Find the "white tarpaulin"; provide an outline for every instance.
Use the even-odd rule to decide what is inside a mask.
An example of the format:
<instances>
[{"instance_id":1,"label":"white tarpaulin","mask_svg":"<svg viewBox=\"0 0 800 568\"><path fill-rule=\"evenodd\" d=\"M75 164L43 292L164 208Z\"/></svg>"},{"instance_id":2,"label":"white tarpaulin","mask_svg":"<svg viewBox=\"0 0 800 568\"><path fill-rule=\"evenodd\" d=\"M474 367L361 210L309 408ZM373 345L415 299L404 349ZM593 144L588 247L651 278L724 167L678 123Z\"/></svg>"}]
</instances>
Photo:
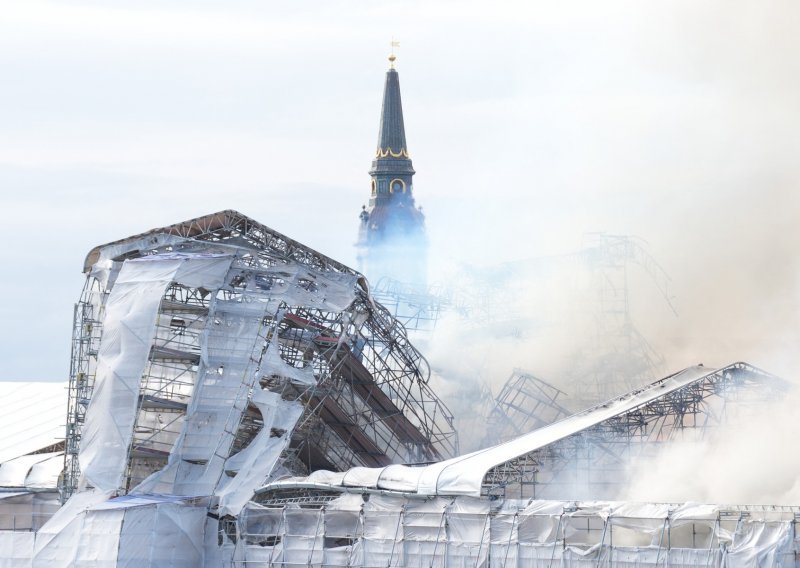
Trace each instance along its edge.
<instances>
[{"instance_id":1,"label":"white tarpaulin","mask_svg":"<svg viewBox=\"0 0 800 568\"><path fill-rule=\"evenodd\" d=\"M136 417L140 382L150 352L158 309L165 289L174 279L182 260L165 260L154 256L143 259L125 261L106 304L103 334L99 349L94 387L91 403L87 410L79 456L81 471L91 485L102 490L113 490L121 486Z\"/></svg>"},{"instance_id":2,"label":"white tarpaulin","mask_svg":"<svg viewBox=\"0 0 800 568\"><path fill-rule=\"evenodd\" d=\"M101 490L111 490L120 487L125 471L127 457L137 413L141 378L149 357L155 330L157 314L165 290L173 281L192 286L207 286L212 289L221 285L232 259L231 255L191 255L171 254L153 256L125 261L117 277L106 304L102 338L99 349L94 387L91 402L87 411L79 455L81 470L87 481Z\"/></svg>"},{"instance_id":3,"label":"white tarpaulin","mask_svg":"<svg viewBox=\"0 0 800 568\"><path fill-rule=\"evenodd\" d=\"M35 454L22 456L3 463L0 467L0 487L22 487L26 486L28 477L35 465L49 460L56 457L56 463L60 460L63 467L63 452L52 452L48 453Z\"/></svg>"},{"instance_id":4,"label":"white tarpaulin","mask_svg":"<svg viewBox=\"0 0 800 568\"><path fill-rule=\"evenodd\" d=\"M692 367L655 384L610 402L533 431L527 434L492 447L423 467L412 467L393 465L368 471L362 467L347 473L339 483L340 487L361 485L366 488L415 493L428 496L438 495L445 496L465 495L480 496L484 477L492 468L560 440L668 393L680 389L715 370L703 367ZM305 482L312 482L311 477L278 481L269 486L276 489L282 486L301 485Z\"/></svg>"},{"instance_id":5,"label":"white tarpaulin","mask_svg":"<svg viewBox=\"0 0 800 568\"><path fill-rule=\"evenodd\" d=\"M144 498L123 498L92 504L92 500L78 499L71 504L72 514L37 533L36 552L33 567L115 567L174 566L192 568L203 564L203 542L207 508L205 504L196 505L186 504L175 496L148 496ZM94 494L95 499L105 499L102 495Z\"/></svg>"},{"instance_id":6,"label":"white tarpaulin","mask_svg":"<svg viewBox=\"0 0 800 568\"><path fill-rule=\"evenodd\" d=\"M136 488L136 492L171 492L184 495L219 495L223 513L236 513L273 469L286 445L302 410L300 405L288 405L261 391L255 383L257 376L281 377L305 387L316 385L313 366L296 367L281 358L279 344L271 330L279 326L286 312L280 305L305 305L341 310L354 300L355 275L323 275L292 263L259 269L234 262L225 278L237 283L236 294L212 296L201 345L200 358L195 385L180 432L170 452L167 466L149 477ZM264 415L263 431L239 455L229 456L237 429L248 404L254 404ZM203 287L213 290L212 284L205 282ZM279 437L269 432L283 432Z\"/></svg>"},{"instance_id":7,"label":"white tarpaulin","mask_svg":"<svg viewBox=\"0 0 800 568\"><path fill-rule=\"evenodd\" d=\"M169 467L175 469L175 480L171 492L189 495L208 495L213 493L223 474L224 461L233 443L233 438L248 400L248 395L255 379L254 352L261 349L259 337L268 305L255 295L243 294L241 298L228 300L216 298L211 305L208 319L211 323L206 332L197 382L181 433L171 453Z\"/></svg>"},{"instance_id":8,"label":"white tarpaulin","mask_svg":"<svg viewBox=\"0 0 800 568\"><path fill-rule=\"evenodd\" d=\"M254 492L265 480L278 462L278 459L289 443L292 430L303 412L303 405L297 401L283 401L279 394L257 390L253 394L252 400L261 413L263 425L261 430L247 447L227 460L225 470L235 475L229 478L217 493L220 498L220 514L237 514L252 496Z\"/></svg>"},{"instance_id":9,"label":"white tarpaulin","mask_svg":"<svg viewBox=\"0 0 800 568\"><path fill-rule=\"evenodd\" d=\"M33 465L25 481L25 487L32 489L53 489L57 488L59 479L64 467L64 454L59 452L48 459L37 463Z\"/></svg>"},{"instance_id":10,"label":"white tarpaulin","mask_svg":"<svg viewBox=\"0 0 800 568\"><path fill-rule=\"evenodd\" d=\"M32 565L32 561L34 550L34 541L36 533L32 532L14 531L0 531L0 568L30 568Z\"/></svg>"},{"instance_id":11,"label":"white tarpaulin","mask_svg":"<svg viewBox=\"0 0 800 568\"><path fill-rule=\"evenodd\" d=\"M687 567L700 565L733 568L761 566L795 565L792 535L795 510L777 511L769 507L742 507L731 509L693 504L683 506L645 503L536 501L518 500L491 501L485 498L415 498L374 494L347 494L320 507L266 507L251 503L243 512L238 527L243 540L237 548L242 564L259 561L307 563L316 566L324 558L347 565L382 566L493 566L516 567L540 566ZM710 522L710 538L685 539L684 531L695 523L697 530ZM734 532L721 528L721 517L737 524ZM631 539L646 542L635 547L628 543ZM291 555L284 555L288 541ZM669 527L674 513L675 527Z\"/></svg>"}]
</instances>

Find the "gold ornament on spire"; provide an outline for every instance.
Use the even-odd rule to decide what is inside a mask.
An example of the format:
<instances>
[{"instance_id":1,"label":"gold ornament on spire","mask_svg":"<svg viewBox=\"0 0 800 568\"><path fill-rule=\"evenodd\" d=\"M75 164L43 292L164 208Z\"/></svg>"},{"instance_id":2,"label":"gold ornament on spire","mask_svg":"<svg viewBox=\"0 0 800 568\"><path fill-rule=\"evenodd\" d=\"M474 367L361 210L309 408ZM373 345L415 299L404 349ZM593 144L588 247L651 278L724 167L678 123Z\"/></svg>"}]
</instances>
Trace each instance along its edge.
<instances>
[{"instance_id":1,"label":"gold ornament on spire","mask_svg":"<svg viewBox=\"0 0 800 568\"><path fill-rule=\"evenodd\" d=\"M400 45L400 41L395 41L392 37L391 44L391 52L388 58L388 59L390 63L390 69L394 69L394 63L396 59L396 56L394 52L395 51L395 47L399 47Z\"/></svg>"}]
</instances>

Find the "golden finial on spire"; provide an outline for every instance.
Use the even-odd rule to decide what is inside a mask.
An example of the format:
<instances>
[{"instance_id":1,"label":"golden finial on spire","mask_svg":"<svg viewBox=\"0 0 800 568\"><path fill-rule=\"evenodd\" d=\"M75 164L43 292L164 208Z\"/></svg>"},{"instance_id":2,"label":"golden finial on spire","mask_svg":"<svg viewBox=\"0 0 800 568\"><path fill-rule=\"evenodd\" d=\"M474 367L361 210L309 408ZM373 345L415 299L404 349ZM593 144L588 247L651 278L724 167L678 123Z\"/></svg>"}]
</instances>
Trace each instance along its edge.
<instances>
[{"instance_id":1,"label":"golden finial on spire","mask_svg":"<svg viewBox=\"0 0 800 568\"><path fill-rule=\"evenodd\" d=\"M396 56L394 52L395 51L395 47L399 47L400 46L400 42L395 40L392 36L391 45L391 50L390 57L389 55L388 59L390 62L390 69L394 69L394 63L396 59Z\"/></svg>"}]
</instances>

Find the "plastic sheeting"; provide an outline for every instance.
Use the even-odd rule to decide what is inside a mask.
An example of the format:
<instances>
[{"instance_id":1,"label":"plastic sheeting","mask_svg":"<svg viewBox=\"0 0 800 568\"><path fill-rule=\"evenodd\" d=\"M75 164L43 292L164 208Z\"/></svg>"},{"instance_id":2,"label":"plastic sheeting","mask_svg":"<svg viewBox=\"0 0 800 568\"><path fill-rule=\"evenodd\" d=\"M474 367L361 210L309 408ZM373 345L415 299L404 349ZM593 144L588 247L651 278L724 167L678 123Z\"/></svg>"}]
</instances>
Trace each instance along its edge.
<instances>
[{"instance_id":1,"label":"plastic sheeting","mask_svg":"<svg viewBox=\"0 0 800 568\"><path fill-rule=\"evenodd\" d=\"M255 385L256 375L280 376L302 386L316 385L316 378L312 366L299 368L288 364L281 358L277 340L271 341L261 356L266 334L265 321L270 318L276 326L284 316L281 304L315 306L320 308L341 310L354 300L355 276L344 274L321 275L291 264L256 270L233 265L227 277L244 281L244 288L230 297L215 296L211 303L202 342L201 358L194 390L180 434L171 451L167 467L151 476L136 488L136 492L172 492L185 495L209 495L218 491L224 512L234 514L246 503L255 488L265 480L276 464L302 411L301 405L288 406L273 396L262 392ZM227 456L248 401L254 403L264 416L263 430L245 451L236 456ZM299 284L303 281L314 281L313 293ZM272 428L286 433L278 438L269 437ZM235 478L225 477L235 473Z\"/></svg>"},{"instance_id":2,"label":"plastic sheeting","mask_svg":"<svg viewBox=\"0 0 800 568\"><path fill-rule=\"evenodd\" d=\"M270 474L275 467L281 454L289 444L291 432L303 412L303 405L299 402L282 401L280 394L256 390L253 394L252 400L261 413L263 425L261 430L247 447L227 460L225 470L236 473L235 477L229 478L217 493L220 497L219 514L237 514L252 496L254 492ZM273 436L272 432L284 432L279 436Z\"/></svg>"},{"instance_id":3,"label":"plastic sheeting","mask_svg":"<svg viewBox=\"0 0 800 568\"><path fill-rule=\"evenodd\" d=\"M63 467L63 452L52 452L39 454L25 455L3 463L0 467L0 487L23 487L27 486L29 476L36 465L51 460L56 464L60 463L58 473ZM37 487L41 487L48 479L47 474L40 471L32 481ZM55 483L51 486L55 488ZM58 474L56 473L56 481Z\"/></svg>"},{"instance_id":4,"label":"plastic sheeting","mask_svg":"<svg viewBox=\"0 0 800 568\"><path fill-rule=\"evenodd\" d=\"M140 381L148 359L158 310L165 289L175 278L181 264L181 260L168 260L151 258L125 261L106 304L103 334L99 349L93 395L87 411L79 455L81 471L91 485L102 490L113 490L120 487L125 472L128 450L136 417Z\"/></svg>"},{"instance_id":5,"label":"plastic sheeting","mask_svg":"<svg viewBox=\"0 0 800 568\"><path fill-rule=\"evenodd\" d=\"M260 351L259 336L269 304L256 295L244 293L241 298L229 299L214 298L210 307L201 355L201 361L196 384L181 433L169 457L169 469L174 471L174 484L168 490L177 494L194 495L209 495L213 493L223 474L224 463L230 448L256 376L253 360L256 350ZM139 491L150 491L149 484L145 483Z\"/></svg>"},{"instance_id":6,"label":"plastic sheeting","mask_svg":"<svg viewBox=\"0 0 800 568\"><path fill-rule=\"evenodd\" d=\"M82 474L91 485L102 490L111 490L120 487L125 471L132 432L138 412L138 400L141 377L149 358L158 311L164 291L174 281L190 286L207 286L212 289L221 285L232 261L232 255L186 254L168 254L124 261L105 306L104 329L100 345L92 400L87 411L79 456Z\"/></svg>"},{"instance_id":7,"label":"plastic sheeting","mask_svg":"<svg viewBox=\"0 0 800 568\"><path fill-rule=\"evenodd\" d=\"M0 568L30 568L32 565L32 561L34 549L34 541L36 533L32 532L10 531L0 531L0 560Z\"/></svg>"},{"instance_id":8,"label":"plastic sheeting","mask_svg":"<svg viewBox=\"0 0 800 568\"><path fill-rule=\"evenodd\" d=\"M54 562L59 561L62 550L71 550L72 543L76 538L76 529L74 525L79 517L92 506L105 501L111 496L111 492L106 492L98 490L89 490L77 493L71 497L65 505L58 510L36 534L35 546L33 558L34 565L47 566L50 559Z\"/></svg>"},{"instance_id":9,"label":"plastic sheeting","mask_svg":"<svg viewBox=\"0 0 800 568\"><path fill-rule=\"evenodd\" d=\"M788 521L764 522L745 520L738 526L732 543L727 552L727 561L730 565L747 566L778 566L787 559L783 557L790 553L792 562L794 558L794 550L792 550L793 528L793 523Z\"/></svg>"},{"instance_id":10,"label":"plastic sheeting","mask_svg":"<svg viewBox=\"0 0 800 568\"><path fill-rule=\"evenodd\" d=\"M620 567L692 566L702 565L734 568L757 566L794 565L794 510L776 511L770 507L726 509L714 506L619 503L607 502L501 501L464 497L420 499L376 494L346 494L319 507L247 505L240 518L236 566L258 562L313 566L569 566L609 566ZM628 543L637 538L647 543L637 547ZM733 523L734 531L723 528L722 523ZM686 534L700 535L694 541L685 539Z\"/></svg>"},{"instance_id":11,"label":"plastic sheeting","mask_svg":"<svg viewBox=\"0 0 800 568\"><path fill-rule=\"evenodd\" d=\"M31 467L30 472L25 480L25 487L32 489L53 489L57 488L59 479L64 467L64 457L62 453L58 453L48 459L38 462Z\"/></svg>"},{"instance_id":12,"label":"plastic sheeting","mask_svg":"<svg viewBox=\"0 0 800 568\"><path fill-rule=\"evenodd\" d=\"M202 565L204 560L204 546L203 539L207 507L190 505L179 501L173 496L152 496L147 499L120 499L92 506L88 503L77 503L72 507L78 509L67 519L63 519L53 527L47 527L36 535L36 552L32 566L37 567L102 567L175 566L194 567ZM103 499L102 495L95 494L95 498Z\"/></svg>"},{"instance_id":13,"label":"plastic sheeting","mask_svg":"<svg viewBox=\"0 0 800 568\"><path fill-rule=\"evenodd\" d=\"M0 493L0 530L14 530L18 531L37 530L50 519L60 506L59 495L57 491L40 491L38 492L6 492Z\"/></svg>"},{"instance_id":14,"label":"plastic sheeting","mask_svg":"<svg viewBox=\"0 0 800 568\"><path fill-rule=\"evenodd\" d=\"M402 492L411 492L427 496L450 496L461 495L480 496L484 477L492 468L560 440L685 386L715 371L704 367L691 367L664 380L630 394L492 447L423 467L410 467L399 465L392 465L367 471L363 468L348 472L337 485L343 487L359 485L368 489L378 489ZM271 484L269 488L311 485L321 487L320 482L310 477L284 480Z\"/></svg>"}]
</instances>

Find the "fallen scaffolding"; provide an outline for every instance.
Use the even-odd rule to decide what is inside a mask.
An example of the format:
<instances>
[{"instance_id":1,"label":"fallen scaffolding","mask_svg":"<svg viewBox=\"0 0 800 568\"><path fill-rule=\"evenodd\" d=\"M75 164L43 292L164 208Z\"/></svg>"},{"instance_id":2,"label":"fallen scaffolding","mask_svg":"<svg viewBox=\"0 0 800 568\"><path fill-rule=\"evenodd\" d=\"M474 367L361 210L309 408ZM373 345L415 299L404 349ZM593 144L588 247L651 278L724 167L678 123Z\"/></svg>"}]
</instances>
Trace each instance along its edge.
<instances>
[{"instance_id":1,"label":"fallen scaffolding","mask_svg":"<svg viewBox=\"0 0 800 568\"><path fill-rule=\"evenodd\" d=\"M495 399L495 404L489 415L486 427L486 433L482 447L488 447L542 427L567 417L572 414L556 400L565 394L563 391L521 369L515 369Z\"/></svg>"},{"instance_id":2,"label":"fallen scaffolding","mask_svg":"<svg viewBox=\"0 0 800 568\"><path fill-rule=\"evenodd\" d=\"M250 497L244 495L273 472L307 473L321 468L332 469L434 461L457 454L457 441L449 412L427 385L428 364L407 340L404 329L368 295L366 283L358 273L234 211L224 211L94 248L85 261L87 283L76 307L68 407L65 473L61 489L64 500L83 485L123 493L134 491L189 495L234 494L239 507Z\"/></svg>"},{"instance_id":3,"label":"fallen scaffolding","mask_svg":"<svg viewBox=\"0 0 800 568\"><path fill-rule=\"evenodd\" d=\"M736 363L720 369L709 369L699 366L689 368L619 397L495 446L424 467L408 467L400 465L371 469L360 468L343 473L317 472L306 478L283 479L267 485L265 489L280 499L281 491L318 490L340 491L344 486L431 497L466 495L477 497L552 499L570 498L581 499L614 497L629 483L629 463L638 456L654 454L667 443L679 441L689 431L694 441L722 423L730 408L763 403L786 391L787 385L776 377L745 363Z\"/></svg>"},{"instance_id":4,"label":"fallen scaffolding","mask_svg":"<svg viewBox=\"0 0 800 568\"><path fill-rule=\"evenodd\" d=\"M513 447L522 449L529 440L543 440L535 447L494 465L486 471L481 484L481 493L488 495L541 498L614 498L628 483L629 475L628 466L633 460L646 455L653 456L666 444L680 441L687 432L691 432L691 441L703 439L709 431L722 425L729 405L774 401L788 386L777 377L745 363L736 363L720 369L707 369L701 366L690 368L655 382L648 386L584 411L540 431L540 438L535 431L512 442Z\"/></svg>"},{"instance_id":5,"label":"fallen scaffolding","mask_svg":"<svg viewBox=\"0 0 800 568\"><path fill-rule=\"evenodd\" d=\"M410 283L404 283L384 276L371 287L371 295L390 312L394 318L401 322L408 332L429 333L433 331L442 313L450 309L454 309L455 304L451 293L437 287L422 289Z\"/></svg>"}]
</instances>

